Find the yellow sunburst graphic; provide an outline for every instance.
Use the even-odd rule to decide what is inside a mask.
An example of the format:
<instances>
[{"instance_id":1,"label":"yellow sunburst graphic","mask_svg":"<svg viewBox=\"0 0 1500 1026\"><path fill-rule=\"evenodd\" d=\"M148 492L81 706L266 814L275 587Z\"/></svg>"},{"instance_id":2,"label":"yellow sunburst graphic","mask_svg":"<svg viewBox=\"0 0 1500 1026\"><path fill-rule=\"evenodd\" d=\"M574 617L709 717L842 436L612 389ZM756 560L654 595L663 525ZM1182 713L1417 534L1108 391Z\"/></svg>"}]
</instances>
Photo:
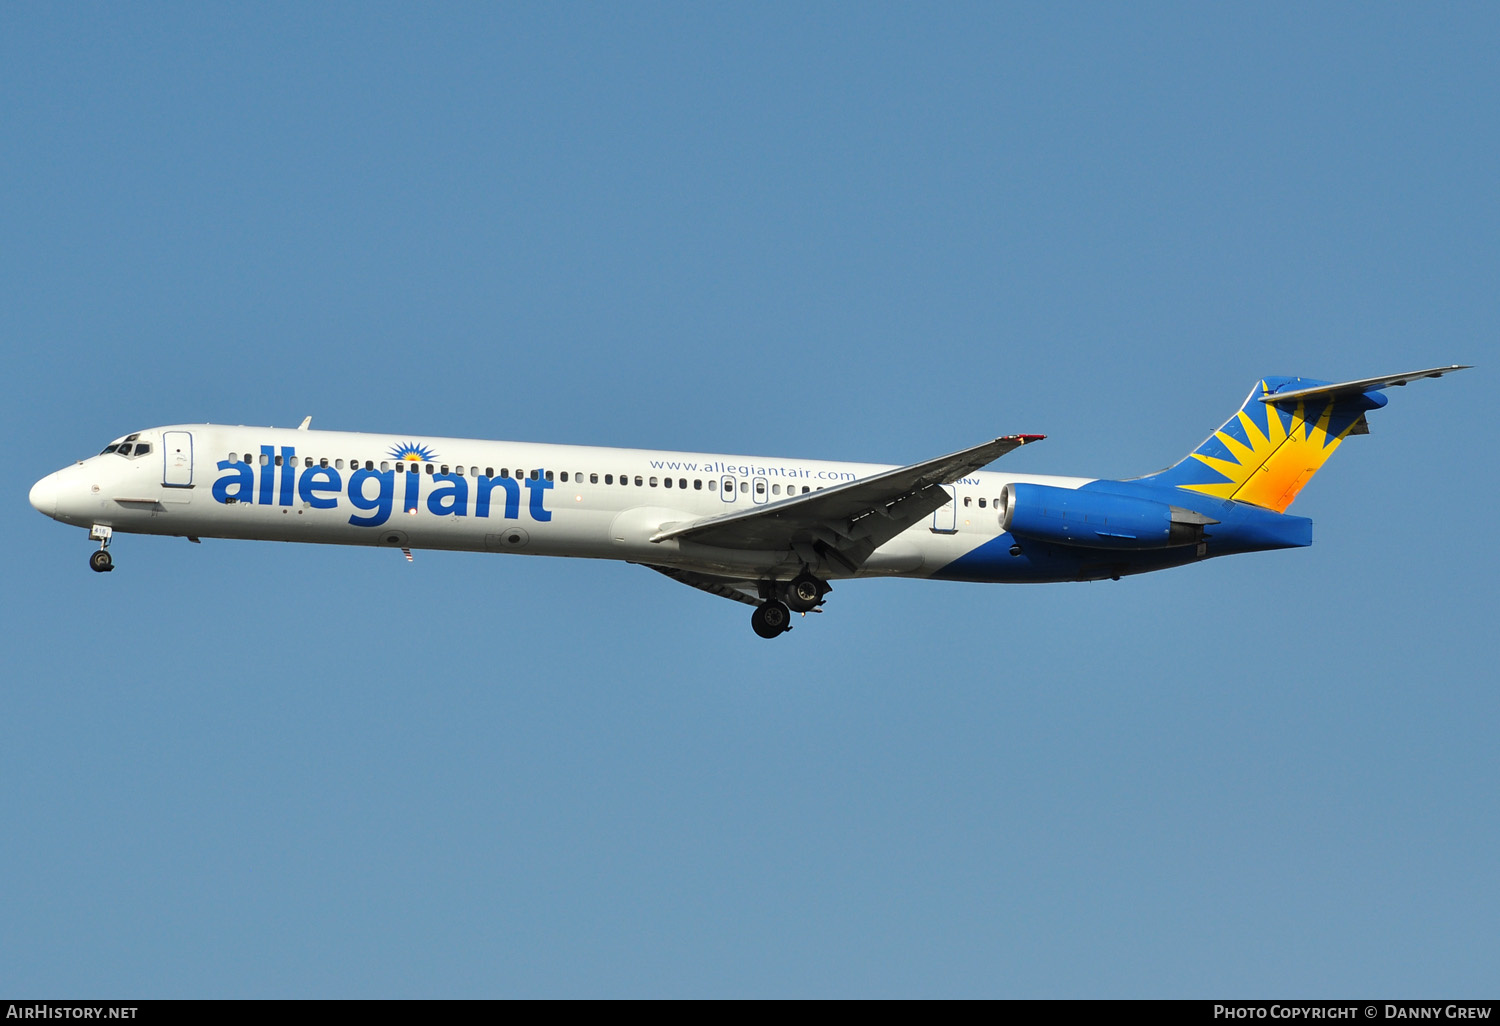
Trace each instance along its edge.
<instances>
[{"instance_id":1,"label":"yellow sunburst graphic","mask_svg":"<svg viewBox=\"0 0 1500 1026\"><path fill-rule=\"evenodd\" d=\"M1243 408L1236 416L1246 438L1242 440L1221 429L1214 435L1233 459L1194 452L1193 457L1227 480L1206 484L1186 484L1179 487L1220 498L1241 501L1284 513L1306 483L1363 418L1357 415L1335 435L1328 433L1336 404L1327 401L1316 408L1316 421L1310 422L1305 403L1299 402L1289 414L1267 403L1265 431Z\"/></svg>"}]
</instances>

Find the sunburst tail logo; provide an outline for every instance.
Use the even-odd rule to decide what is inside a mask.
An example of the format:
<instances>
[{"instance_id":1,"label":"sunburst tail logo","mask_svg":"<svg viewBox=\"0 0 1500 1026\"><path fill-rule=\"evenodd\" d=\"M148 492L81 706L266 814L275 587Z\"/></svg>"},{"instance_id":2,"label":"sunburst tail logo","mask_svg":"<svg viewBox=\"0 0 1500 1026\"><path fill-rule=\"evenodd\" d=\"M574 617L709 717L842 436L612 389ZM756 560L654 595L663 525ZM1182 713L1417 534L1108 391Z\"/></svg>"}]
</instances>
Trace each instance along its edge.
<instances>
[{"instance_id":1,"label":"sunburst tail logo","mask_svg":"<svg viewBox=\"0 0 1500 1026\"><path fill-rule=\"evenodd\" d=\"M1262 402L1262 397L1279 391L1317 386L1327 383L1298 378L1272 377L1260 382L1247 398L1240 410L1182 461L1148 480L1219 498L1245 502L1282 513L1349 434L1366 432L1364 412L1384 404L1384 396L1370 395L1282 403Z\"/></svg>"}]
</instances>

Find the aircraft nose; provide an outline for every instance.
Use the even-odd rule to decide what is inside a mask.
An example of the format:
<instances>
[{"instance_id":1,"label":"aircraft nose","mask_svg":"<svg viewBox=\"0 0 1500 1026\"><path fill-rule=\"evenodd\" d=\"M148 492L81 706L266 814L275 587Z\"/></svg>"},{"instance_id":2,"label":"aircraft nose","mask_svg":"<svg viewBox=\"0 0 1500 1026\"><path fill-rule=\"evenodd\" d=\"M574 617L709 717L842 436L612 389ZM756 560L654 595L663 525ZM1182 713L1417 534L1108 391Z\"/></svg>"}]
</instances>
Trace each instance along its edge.
<instances>
[{"instance_id":1,"label":"aircraft nose","mask_svg":"<svg viewBox=\"0 0 1500 1026\"><path fill-rule=\"evenodd\" d=\"M37 510L50 517L55 517L59 490L58 474L54 472L43 478L34 484L29 493L29 501Z\"/></svg>"}]
</instances>

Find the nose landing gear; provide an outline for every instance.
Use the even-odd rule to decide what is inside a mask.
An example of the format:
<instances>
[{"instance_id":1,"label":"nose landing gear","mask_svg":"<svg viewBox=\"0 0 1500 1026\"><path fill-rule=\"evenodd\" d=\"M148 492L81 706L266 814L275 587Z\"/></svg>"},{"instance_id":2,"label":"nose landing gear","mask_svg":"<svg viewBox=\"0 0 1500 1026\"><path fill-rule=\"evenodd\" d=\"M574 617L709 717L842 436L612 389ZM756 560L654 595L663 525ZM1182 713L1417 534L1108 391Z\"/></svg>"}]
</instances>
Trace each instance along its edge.
<instances>
[{"instance_id":1,"label":"nose landing gear","mask_svg":"<svg viewBox=\"0 0 1500 1026\"><path fill-rule=\"evenodd\" d=\"M89 558L89 566L93 571L102 573L114 570L113 561L108 549L112 535L112 528L107 526L95 525L91 529L89 538L100 542L100 548L91 554Z\"/></svg>"}]
</instances>

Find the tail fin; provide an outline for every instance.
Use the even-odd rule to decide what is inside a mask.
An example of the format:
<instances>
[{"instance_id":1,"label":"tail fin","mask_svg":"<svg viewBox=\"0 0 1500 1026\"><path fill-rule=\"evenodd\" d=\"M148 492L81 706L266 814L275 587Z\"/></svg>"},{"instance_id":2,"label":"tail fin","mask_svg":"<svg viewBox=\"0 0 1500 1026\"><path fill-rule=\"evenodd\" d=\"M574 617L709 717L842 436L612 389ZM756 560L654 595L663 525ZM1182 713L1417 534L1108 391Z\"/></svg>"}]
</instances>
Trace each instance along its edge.
<instances>
[{"instance_id":1,"label":"tail fin","mask_svg":"<svg viewBox=\"0 0 1500 1026\"><path fill-rule=\"evenodd\" d=\"M1166 470L1141 479L1284 512L1347 435L1368 433L1365 412L1385 406L1388 400L1379 390L1425 377L1438 377L1466 366L1454 365L1405 374L1333 384L1296 377L1269 377L1257 384L1236 414L1179 463Z\"/></svg>"}]
</instances>

